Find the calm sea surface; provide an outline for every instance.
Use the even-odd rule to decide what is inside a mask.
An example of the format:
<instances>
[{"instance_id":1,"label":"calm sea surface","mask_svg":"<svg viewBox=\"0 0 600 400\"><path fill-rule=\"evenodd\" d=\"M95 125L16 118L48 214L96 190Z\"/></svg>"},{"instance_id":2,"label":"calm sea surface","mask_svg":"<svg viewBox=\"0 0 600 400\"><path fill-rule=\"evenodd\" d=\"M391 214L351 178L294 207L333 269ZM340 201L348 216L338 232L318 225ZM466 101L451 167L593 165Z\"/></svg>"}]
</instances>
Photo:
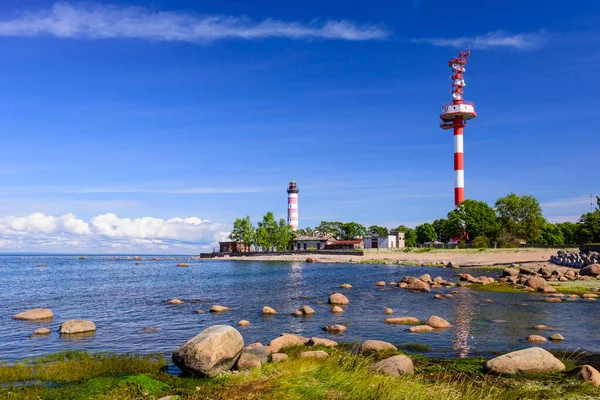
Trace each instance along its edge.
<instances>
[{"instance_id":1,"label":"calm sea surface","mask_svg":"<svg viewBox=\"0 0 600 400\"><path fill-rule=\"evenodd\" d=\"M524 339L531 334L541 332L530 330L533 325L544 324L555 328L541 335L559 332L567 339L560 344L548 343L541 347L568 350L580 349L600 353L600 335L599 302L543 303L540 295L477 292L469 289L437 289L442 294L455 291L453 299L439 300L433 298L434 293L414 293L395 287L378 288L373 285L378 281L398 281L405 275L419 276L424 273L457 281L456 270L426 267L384 266L347 264L313 264L278 262L192 260L187 268L177 267L175 260L143 261L138 265L135 261L96 257L80 260L75 257L44 256L36 257L0 257L0 360L7 361L69 349L118 352L163 353L169 357L173 349L212 324L228 324L236 326L248 343L259 341L265 344L283 332L330 338L348 343L377 338L397 344L421 343L431 346L431 356L481 356L496 351L511 351L529 346ZM422 319L437 315L449 320L455 327L444 331L421 334L408 333L406 326L385 324L384 307L392 307L395 316L412 316ZM97 324L97 332L91 336L77 337L59 336L60 323L70 319L89 319ZM50 322L29 322L12 320L14 314L35 307L51 308L55 318ZM329 294L336 291L344 292L351 302L343 314L333 315L326 303ZM311 318L294 317L289 314L304 305L311 305L317 312ZM335 336L326 333L320 328L337 322L349 328L345 333ZM233 310L220 314L208 313L211 304L225 305ZM47 326L53 333L45 337L32 337L33 330ZM263 317L260 310L266 305L274 308L280 313L272 317ZM165 304L171 297L186 300L185 305L173 306ZM472 275L495 276L497 272L469 270ZM251 326L237 327L237 322L242 319L250 320ZM351 283L355 288L348 290L336 289L343 283ZM158 332L142 332L143 328L159 328ZM194 313L196 309L206 310L203 314Z\"/></svg>"}]
</instances>

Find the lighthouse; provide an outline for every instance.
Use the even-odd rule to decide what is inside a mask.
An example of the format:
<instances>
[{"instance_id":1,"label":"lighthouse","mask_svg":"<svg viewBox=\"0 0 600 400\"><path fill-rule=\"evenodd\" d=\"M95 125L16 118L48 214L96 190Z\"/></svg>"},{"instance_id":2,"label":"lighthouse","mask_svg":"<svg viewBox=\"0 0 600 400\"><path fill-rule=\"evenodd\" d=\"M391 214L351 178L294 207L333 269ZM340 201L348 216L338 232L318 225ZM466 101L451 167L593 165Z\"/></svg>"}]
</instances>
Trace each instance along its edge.
<instances>
[{"instance_id":1,"label":"lighthouse","mask_svg":"<svg viewBox=\"0 0 600 400\"><path fill-rule=\"evenodd\" d=\"M466 86L464 78L465 66L470 55L470 50L463 52L459 52L458 56L448 61L448 64L452 71L451 77L452 81L452 102L443 106L440 117L442 121L440 127L445 130L453 129L454 135L454 158L455 186L454 190L455 206L464 201L464 158L463 137L464 129L468 120L475 118L477 114L472 103L463 100L464 88Z\"/></svg>"},{"instance_id":2,"label":"lighthouse","mask_svg":"<svg viewBox=\"0 0 600 400\"><path fill-rule=\"evenodd\" d=\"M289 184L287 189L288 197L288 217L287 222L289 226L291 226L294 231L298 229L298 195L299 191L295 180L292 180Z\"/></svg>"}]
</instances>

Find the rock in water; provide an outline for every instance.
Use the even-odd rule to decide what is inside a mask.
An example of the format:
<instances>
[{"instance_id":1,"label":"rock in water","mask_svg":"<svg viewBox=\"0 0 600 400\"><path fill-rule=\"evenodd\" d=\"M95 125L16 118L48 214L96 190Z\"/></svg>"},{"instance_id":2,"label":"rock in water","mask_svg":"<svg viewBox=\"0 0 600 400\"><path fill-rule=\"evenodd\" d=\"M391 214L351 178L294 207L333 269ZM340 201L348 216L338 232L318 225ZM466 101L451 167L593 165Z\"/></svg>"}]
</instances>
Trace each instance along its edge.
<instances>
[{"instance_id":1,"label":"rock in water","mask_svg":"<svg viewBox=\"0 0 600 400\"><path fill-rule=\"evenodd\" d=\"M591 366L587 365L583 365L581 369L581 376L584 382L590 383L594 386L596 387L600 386L600 374L596 369Z\"/></svg>"},{"instance_id":2,"label":"rock in water","mask_svg":"<svg viewBox=\"0 0 600 400\"><path fill-rule=\"evenodd\" d=\"M397 350L397 348L392 344L384 341L376 340L367 340L361 344L359 349L359 353L363 353L378 352L384 350L390 349Z\"/></svg>"},{"instance_id":3,"label":"rock in water","mask_svg":"<svg viewBox=\"0 0 600 400\"><path fill-rule=\"evenodd\" d=\"M428 325L436 329L441 329L450 328L452 325L447 321L440 317L436 316L432 316L426 321L426 325Z\"/></svg>"},{"instance_id":4,"label":"rock in water","mask_svg":"<svg viewBox=\"0 0 600 400\"><path fill-rule=\"evenodd\" d=\"M212 305L209 311L212 312L218 313L228 311L231 309L229 308L224 306L216 305Z\"/></svg>"},{"instance_id":5,"label":"rock in water","mask_svg":"<svg viewBox=\"0 0 600 400\"><path fill-rule=\"evenodd\" d=\"M390 308L386 308L385 307L384 314L389 315L393 314L393 310Z\"/></svg>"},{"instance_id":6,"label":"rock in water","mask_svg":"<svg viewBox=\"0 0 600 400\"><path fill-rule=\"evenodd\" d=\"M34 335L47 335L51 333L51 331L47 328L40 328L34 331Z\"/></svg>"},{"instance_id":7,"label":"rock in water","mask_svg":"<svg viewBox=\"0 0 600 400\"><path fill-rule=\"evenodd\" d=\"M541 336L537 335L530 335L527 337L527 341L533 343L543 343L547 342L547 339Z\"/></svg>"},{"instance_id":8,"label":"rock in water","mask_svg":"<svg viewBox=\"0 0 600 400\"><path fill-rule=\"evenodd\" d=\"M74 334L92 332L96 331L96 326L92 321L80 320L70 320L61 324L60 331L61 334Z\"/></svg>"},{"instance_id":9,"label":"rock in water","mask_svg":"<svg viewBox=\"0 0 600 400\"><path fill-rule=\"evenodd\" d=\"M327 331L328 333L335 334L343 333L347 329L345 326L338 324L334 325L332 325L323 327L323 330Z\"/></svg>"},{"instance_id":10,"label":"rock in water","mask_svg":"<svg viewBox=\"0 0 600 400\"><path fill-rule=\"evenodd\" d=\"M303 306L300 311L301 311L303 315L313 315L315 312L313 308L309 306Z\"/></svg>"},{"instance_id":11,"label":"rock in water","mask_svg":"<svg viewBox=\"0 0 600 400\"><path fill-rule=\"evenodd\" d=\"M396 318L388 318L384 320L385 323L392 324L415 324L420 323L418 319L414 317L398 317Z\"/></svg>"},{"instance_id":12,"label":"rock in water","mask_svg":"<svg viewBox=\"0 0 600 400\"><path fill-rule=\"evenodd\" d=\"M565 337L558 333L553 333L555 334L550 335L549 339L553 341L563 341Z\"/></svg>"},{"instance_id":13,"label":"rock in water","mask_svg":"<svg viewBox=\"0 0 600 400\"><path fill-rule=\"evenodd\" d=\"M270 307L266 306L264 306L262 310L262 314L265 315L274 315L279 313L274 309Z\"/></svg>"},{"instance_id":14,"label":"rock in water","mask_svg":"<svg viewBox=\"0 0 600 400\"><path fill-rule=\"evenodd\" d=\"M329 304L340 305L348 305L349 301L347 297L340 293L335 293L329 296Z\"/></svg>"},{"instance_id":15,"label":"rock in water","mask_svg":"<svg viewBox=\"0 0 600 400\"><path fill-rule=\"evenodd\" d=\"M375 286L386 286L386 282L384 281L380 281L376 283Z\"/></svg>"},{"instance_id":16,"label":"rock in water","mask_svg":"<svg viewBox=\"0 0 600 400\"><path fill-rule=\"evenodd\" d=\"M350 284L345 283L345 284L340 285L340 288L347 289L351 289L353 286Z\"/></svg>"},{"instance_id":17,"label":"rock in water","mask_svg":"<svg viewBox=\"0 0 600 400\"><path fill-rule=\"evenodd\" d=\"M414 291L418 291L429 292L431 291L430 287L427 283L417 279L411 283L406 286L406 289Z\"/></svg>"},{"instance_id":18,"label":"rock in water","mask_svg":"<svg viewBox=\"0 0 600 400\"><path fill-rule=\"evenodd\" d=\"M413 333L423 333L430 332L434 330L434 328L428 325L420 325L416 326L409 328L409 331Z\"/></svg>"},{"instance_id":19,"label":"rock in water","mask_svg":"<svg viewBox=\"0 0 600 400\"><path fill-rule=\"evenodd\" d=\"M340 307L338 306L334 306L332 309L332 313L342 313L345 311Z\"/></svg>"},{"instance_id":20,"label":"rock in water","mask_svg":"<svg viewBox=\"0 0 600 400\"><path fill-rule=\"evenodd\" d=\"M238 322L238 325L241 326L249 326L250 324L250 322L246 320L242 320Z\"/></svg>"},{"instance_id":21,"label":"rock in water","mask_svg":"<svg viewBox=\"0 0 600 400\"><path fill-rule=\"evenodd\" d=\"M168 301L167 304L172 305L180 305L185 303L181 300L176 298Z\"/></svg>"},{"instance_id":22,"label":"rock in water","mask_svg":"<svg viewBox=\"0 0 600 400\"><path fill-rule=\"evenodd\" d=\"M398 376L406 374L413 374L414 370L413 363L411 359L403 355L397 355L383 360L370 366L369 370L380 373L388 375Z\"/></svg>"},{"instance_id":23,"label":"rock in water","mask_svg":"<svg viewBox=\"0 0 600 400\"><path fill-rule=\"evenodd\" d=\"M565 365L548 351L538 347L531 348L508 353L490 360L485 363L484 369L492 373L511 375L533 373L546 373L559 372L565 370Z\"/></svg>"},{"instance_id":24,"label":"rock in water","mask_svg":"<svg viewBox=\"0 0 600 400\"><path fill-rule=\"evenodd\" d=\"M244 348L244 342L240 333L234 327L223 325L216 325L206 329L196 336L177 348L173 353L172 359L175 365L185 372L201 376L214 377L220 373L231 369L239 358Z\"/></svg>"},{"instance_id":25,"label":"rock in water","mask_svg":"<svg viewBox=\"0 0 600 400\"><path fill-rule=\"evenodd\" d=\"M44 320L53 318L53 314L50 309L42 308L37 308L18 313L11 318L18 320L28 320L32 321L37 320Z\"/></svg>"}]
</instances>

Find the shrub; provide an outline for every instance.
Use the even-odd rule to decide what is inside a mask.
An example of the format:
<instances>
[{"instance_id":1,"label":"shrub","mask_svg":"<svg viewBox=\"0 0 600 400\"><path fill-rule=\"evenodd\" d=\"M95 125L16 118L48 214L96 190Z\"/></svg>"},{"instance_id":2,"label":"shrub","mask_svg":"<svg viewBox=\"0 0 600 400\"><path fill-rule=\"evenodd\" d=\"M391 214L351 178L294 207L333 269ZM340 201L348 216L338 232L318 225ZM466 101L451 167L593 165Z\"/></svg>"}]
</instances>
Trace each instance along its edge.
<instances>
[{"instance_id":1,"label":"shrub","mask_svg":"<svg viewBox=\"0 0 600 400\"><path fill-rule=\"evenodd\" d=\"M478 236L474 239L472 244L474 248L484 249L490 247L490 241L486 236L482 235Z\"/></svg>"}]
</instances>

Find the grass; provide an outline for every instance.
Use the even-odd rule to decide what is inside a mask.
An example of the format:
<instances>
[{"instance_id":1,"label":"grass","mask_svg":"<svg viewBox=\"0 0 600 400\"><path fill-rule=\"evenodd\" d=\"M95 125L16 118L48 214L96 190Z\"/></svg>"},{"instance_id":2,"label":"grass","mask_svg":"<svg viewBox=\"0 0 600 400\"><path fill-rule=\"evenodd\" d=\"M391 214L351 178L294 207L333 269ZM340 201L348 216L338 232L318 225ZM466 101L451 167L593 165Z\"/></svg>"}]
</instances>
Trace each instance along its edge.
<instances>
[{"instance_id":1,"label":"grass","mask_svg":"<svg viewBox=\"0 0 600 400\"><path fill-rule=\"evenodd\" d=\"M181 400L194 399L362 399L366 400L427 399L469 400L474 399L511 399L598 398L598 391L590 385L581 384L572 372L536 376L500 377L484 374L483 369L484 359L439 359L412 355L416 374L397 377L376 374L369 371L368 366L377 361L402 352L390 350L366 356L356 354L357 345L348 344L333 348L315 347L330 353L329 359L321 360L300 358L299 354L305 347L297 346L284 349L291 359L280 363L268 363L248 373L223 374L213 379L173 376L165 372L165 362L162 356L95 354L76 352L60 353L46 357L26 360L10 365L0 365L0 399L72 399L76 400L133 399L157 399L171 394ZM34 385L16 386L21 383L36 381ZM575 353L563 355L573 362Z\"/></svg>"}]
</instances>

